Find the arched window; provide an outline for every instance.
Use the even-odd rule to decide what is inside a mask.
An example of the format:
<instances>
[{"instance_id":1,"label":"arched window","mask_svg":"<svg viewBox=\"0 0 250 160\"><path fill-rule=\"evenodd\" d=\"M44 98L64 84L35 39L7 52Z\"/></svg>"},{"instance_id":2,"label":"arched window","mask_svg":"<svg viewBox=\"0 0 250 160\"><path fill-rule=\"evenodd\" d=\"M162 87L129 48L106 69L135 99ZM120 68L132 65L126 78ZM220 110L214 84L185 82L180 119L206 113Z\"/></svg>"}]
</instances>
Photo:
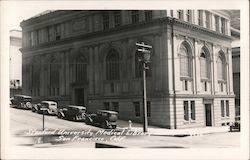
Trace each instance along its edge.
<instances>
[{"instance_id":1,"label":"arched window","mask_svg":"<svg viewBox=\"0 0 250 160\"><path fill-rule=\"evenodd\" d=\"M210 77L211 73L211 69L210 56L208 51L207 48L203 47L201 51L200 58L200 66L201 78L204 79L210 79L211 75Z\"/></svg>"},{"instance_id":2,"label":"arched window","mask_svg":"<svg viewBox=\"0 0 250 160\"><path fill-rule=\"evenodd\" d=\"M222 81L226 80L226 59L224 53L220 52L218 57L217 64L217 68L218 80L224 80Z\"/></svg>"},{"instance_id":3,"label":"arched window","mask_svg":"<svg viewBox=\"0 0 250 160\"><path fill-rule=\"evenodd\" d=\"M185 42L181 44L179 53L180 59L180 76L183 77L191 77L191 61L192 59L189 46L185 43Z\"/></svg>"},{"instance_id":4,"label":"arched window","mask_svg":"<svg viewBox=\"0 0 250 160\"><path fill-rule=\"evenodd\" d=\"M119 56L117 52L113 48L108 54L106 58L106 79L109 80L118 80L120 79L119 62Z\"/></svg>"},{"instance_id":5,"label":"arched window","mask_svg":"<svg viewBox=\"0 0 250 160\"><path fill-rule=\"evenodd\" d=\"M50 84L49 93L52 97L53 96L59 95L59 66L60 66L59 62L54 59L56 58L52 58L50 62L49 69L50 67Z\"/></svg>"},{"instance_id":6,"label":"arched window","mask_svg":"<svg viewBox=\"0 0 250 160\"><path fill-rule=\"evenodd\" d=\"M83 56L79 57L77 57L76 60L75 68L76 70L76 82L86 82L87 80L87 62L85 57Z\"/></svg>"}]
</instances>

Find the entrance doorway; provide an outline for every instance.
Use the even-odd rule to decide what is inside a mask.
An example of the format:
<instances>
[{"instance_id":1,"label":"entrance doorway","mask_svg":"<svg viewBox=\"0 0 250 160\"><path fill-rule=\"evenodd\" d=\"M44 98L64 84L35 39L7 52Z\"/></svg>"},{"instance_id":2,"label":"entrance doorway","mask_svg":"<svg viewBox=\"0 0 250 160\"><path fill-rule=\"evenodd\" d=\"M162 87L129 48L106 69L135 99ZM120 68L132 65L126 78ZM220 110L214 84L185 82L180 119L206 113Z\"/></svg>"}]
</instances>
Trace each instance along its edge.
<instances>
[{"instance_id":1,"label":"entrance doorway","mask_svg":"<svg viewBox=\"0 0 250 160\"><path fill-rule=\"evenodd\" d=\"M75 91L75 103L76 105L80 105L84 106L84 101L85 97L84 92L84 88L76 88Z\"/></svg>"},{"instance_id":2,"label":"entrance doorway","mask_svg":"<svg viewBox=\"0 0 250 160\"><path fill-rule=\"evenodd\" d=\"M205 104L205 110L206 122L206 126L212 126L212 115L211 108L211 104Z\"/></svg>"}]
</instances>

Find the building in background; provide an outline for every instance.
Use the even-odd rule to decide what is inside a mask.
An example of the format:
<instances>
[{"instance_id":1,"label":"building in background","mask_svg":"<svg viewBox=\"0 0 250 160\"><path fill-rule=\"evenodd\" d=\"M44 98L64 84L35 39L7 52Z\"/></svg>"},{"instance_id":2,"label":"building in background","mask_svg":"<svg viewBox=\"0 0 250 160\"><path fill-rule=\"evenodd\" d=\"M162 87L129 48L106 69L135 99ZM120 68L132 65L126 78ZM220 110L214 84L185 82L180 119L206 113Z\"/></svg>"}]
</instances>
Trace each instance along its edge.
<instances>
[{"instance_id":1,"label":"building in background","mask_svg":"<svg viewBox=\"0 0 250 160\"><path fill-rule=\"evenodd\" d=\"M180 128L229 125L235 119L235 106L233 86L232 57L230 22L230 14L224 10L134 10L92 11L48 11L24 21L21 23L23 38L22 50L23 56L23 93L45 100L56 100L61 107L70 104L85 105L90 113L99 109L118 110L120 119L136 121L142 121L142 65L138 62L135 43L142 41L149 45L153 46L150 66L147 72L147 101L148 118L149 124L170 128Z\"/></svg>"},{"instance_id":2,"label":"building in background","mask_svg":"<svg viewBox=\"0 0 250 160\"><path fill-rule=\"evenodd\" d=\"M231 16L231 36L233 37L232 48L232 55L233 73L233 78L234 92L236 96L235 99L235 104L236 116L240 115L240 63L241 65L240 60L240 11L236 10L234 10L230 12Z\"/></svg>"},{"instance_id":3,"label":"building in background","mask_svg":"<svg viewBox=\"0 0 250 160\"><path fill-rule=\"evenodd\" d=\"M12 96L15 94L19 94L21 93L22 83L22 54L19 49L22 47L22 32L18 30L11 30L10 33L10 51L9 55L10 61L9 66L10 86L10 96Z\"/></svg>"}]
</instances>

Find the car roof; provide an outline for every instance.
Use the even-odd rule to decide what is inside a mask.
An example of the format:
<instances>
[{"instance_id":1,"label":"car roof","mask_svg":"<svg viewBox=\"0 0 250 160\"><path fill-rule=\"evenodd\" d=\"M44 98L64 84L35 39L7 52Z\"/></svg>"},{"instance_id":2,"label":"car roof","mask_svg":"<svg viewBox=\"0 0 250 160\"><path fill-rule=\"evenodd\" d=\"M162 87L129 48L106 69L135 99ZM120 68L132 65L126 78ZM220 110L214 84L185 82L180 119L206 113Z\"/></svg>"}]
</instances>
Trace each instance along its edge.
<instances>
[{"instance_id":1,"label":"car roof","mask_svg":"<svg viewBox=\"0 0 250 160\"><path fill-rule=\"evenodd\" d=\"M86 107L82 106L70 105L67 107L71 107L81 109L86 109Z\"/></svg>"},{"instance_id":2,"label":"car roof","mask_svg":"<svg viewBox=\"0 0 250 160\"><path fill-rule=\"evenodd\" d=\"M118 112L107 110L99 110L96 112L102 112L114 114L118 114Z\"/></svg>"},{"instance_id":3,"label":"car roof","mask_svg":"<svg viewBox=\"0 0 250 160\"><path fill-rule=\"evenodd\" d=\"M33 98L31 96L23 95L13 95L15 96L27 98Z\"/></svg>"},{"instance_id":4,"label":"car roof","mask_svg":"<svg viewBox=\"0 0 250 160\"><path fill-rule=\"evenodd\" d=\"M57 103L53 101L41 101L41 103L47 103L51 104L52 103Z\"/></svg>"}]
</instances>

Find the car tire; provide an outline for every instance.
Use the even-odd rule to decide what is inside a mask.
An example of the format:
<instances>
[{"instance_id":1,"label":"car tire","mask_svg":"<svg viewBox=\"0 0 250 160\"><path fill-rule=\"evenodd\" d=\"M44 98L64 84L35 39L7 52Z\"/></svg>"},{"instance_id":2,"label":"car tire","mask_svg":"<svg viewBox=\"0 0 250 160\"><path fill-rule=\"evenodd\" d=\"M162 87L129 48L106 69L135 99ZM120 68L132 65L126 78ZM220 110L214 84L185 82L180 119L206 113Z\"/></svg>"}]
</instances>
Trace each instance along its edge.
<instances>
[{"instance_id":1,"label":"car tire","mask_svg":"<svg viewBox=\"0 0 250 160\"><path fill-rule=\"evenodd\" d=\"M26 102L25 106L27 110L28 109L31 109L32 107L32 106L31 102Z\"/></svg>"},{"instance_id":2,"label":"car tire","mask_svg":"<svg viewBox=\"0 0 250 160\"><path fill-rule=\"evenodd\" d=\"M31 110L33 112L35 112L36 111L34 107L32 107Z\"/></svg>"},{"instance_id":3,"label":"car tire","mask_svg":"<svg viewBox=\"0 0 250 160\"><path fill-rule=\"evenodd\" d=\"M101 125L102 128L107 129L108 128L107 123L108 122L103 122Z\"/></svg>"},{"instance_id":4,"label":"car tire","mask_svg":"<svg viewBox=\"0 0 250 160\"><path fill-rule=\"evenodd\" d=\"M86 117L85 122L88 126L89 125L91 124L91 119L88 117Z\"/></svg>"}]
</instances>

